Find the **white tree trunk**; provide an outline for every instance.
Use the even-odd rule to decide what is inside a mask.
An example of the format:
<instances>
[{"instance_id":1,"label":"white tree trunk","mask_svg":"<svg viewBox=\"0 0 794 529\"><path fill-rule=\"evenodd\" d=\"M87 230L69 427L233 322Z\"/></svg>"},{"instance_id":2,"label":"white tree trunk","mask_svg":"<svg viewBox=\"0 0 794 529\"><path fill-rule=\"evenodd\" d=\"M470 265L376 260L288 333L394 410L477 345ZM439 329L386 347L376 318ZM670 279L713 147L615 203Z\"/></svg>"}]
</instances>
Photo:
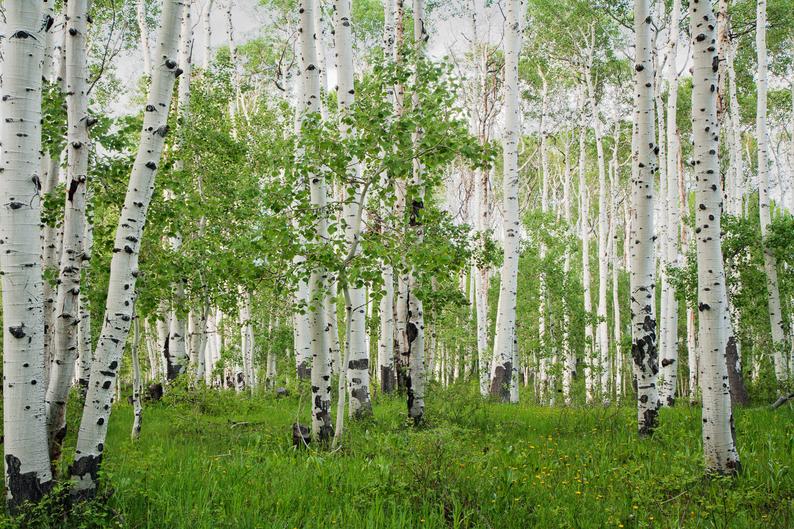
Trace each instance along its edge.
<instances>
[{"instance_id":1,"label":"white tree trunk","mask_svg":"<svg viewBox=\"0 0 794 529\"><path fill-rule=\"evenodd\" d=\"M566 405L571 405L571 393L573 378L576 372L576 355L571 346L570 339L571 330L570 325L571 320L570 315L571 308L568 304L566 298L563 297L563 310L564 314L563 329L563 339L562 348L564 363L562 375L562 382L563 398ZM573 230L571 210L571 149L572 133L565 138L563 185L563 216L567 232ZM571 253L567 244L565 248L563 270L565 279L570 278L571 268Z\"/></svg>"},{"instance_id":2,"label":"white tree trunk","mask_svg":"<svg viewBox=\"0 0 794 529\"><path fill-rule=\"evenodd\" d=\"M721 241L721 208L722 196L720 183L718 154L719 140L719 125L717 117L717 68L713 66L718 60L715 44L715 29L716 21L709 2L691 4L690 28L693 50L693 74L692 111L694 143L693 157L697 183L696 204L696 235L698 270L699 341L701 348L701 387L703 395L703 444L707 470L723 474L733 474L739 470L739 460L735 446L729 384L726 361L726 350L728 343L728 319L727 300Z\"/></svg>"},{"instance_id":3,"label":"white tree trunk","mask_svg":"<svg viewBox=\"0 0 794 529\"><path fill-rule=\"evenodd\" d=\"M136 17L140 35L140 42L144 65L144 75L148 76L152 74L152 66L149 42L148 33L148 28L146 22L146 0L136 0Z\"/></svg>"},{"instance_id":4,"label":"white tree trunk","mask_svg":"<svg viewBox=\"0 0 794 529\"><path fill-rule=\"evenodd\" d=\"M741 127L741 119L738 101L734 63L737 43L730 41L725 53L725 57L728 85L728 92L730 112L730 127L728 131L729 161L729 177L731 178L734 190L730 202L726 205L726 209L729 214L738 216L742 215L745 189L745 181L742 150Z\"/></svg>"},{"instance_id":5,"label":"white tree trunk","mask_svg":"<svg viewBox=\"0 0 794 529\"><path fill-rule=\"evenodd\" d=\"M310 312L309 317L311 333L312 357L312 434L314 438L324 442L330 440L333 428L331 420L331 367L326 328L324 304L325 272L317 267L313 267L309 281ZM314 11L317 7L316 0L300 0L300 37L303 79L303 94L302 107L303 115L320 112L321 103L320 92L320 84L316 44L316 29L314 25ZM310 175L309 183L312 206L321 212L325 210L327 198L326 184L322 175ZM316 238L321 241L327 239L327 221L322 213L316 224Z\"/></svg>"},{"instance_id":6,"label":"white tree trunk","mask_svg":"<svg viewBox=\"0 0 794 529\"><path fill-rule=\"evenodd\" d=\"M133 407L134 417L131 433L131 438L133 441L139 438L142 424L142 417L143 413L142 404L142 383L141 370L139 358L139 344L140 340L139 333L139 320L137 315L134 315L133 328L133 337L131 347L131 354L133 374L132 403Z\"/></svg>"},{"instance_id":7,"label":"white tree trunk","mask_svg":"<svg viewBox=\"0 0 794 529\"><path fill-rule=\"evenodd\" d=\"M609 351L608 325L607 320L608 247L607 234L608 229L607 210L607 192L605 158L603 143L603 126L596 101L594 85L590 66L594 45L594 41L589 50L588 66L585 70L585 77L590 108L592 113L596 144L598 169L598 269L599 279L597 313L596 341L594 347L593 362L598 364L595 370L599 380L598 389L602 400L607 401L608 394L609 371L608 367Z\"/></svg>"},{"instance_id":8,"label":"white tree trunk","mask_svg":"<svg viewBox=\"0 0 794 529\"><path fill-rule=\"evenodd\" d=\"M634 163L637 167L636 177L632 183L631 265L630 270L630 283L632 322L632 353L637 386L638 408L638 427L640 435L650 435L657 424L659 401L657 385L658 361L654 296L655 284L654 177L657 166L655 127L652 46L651 41L652 19L648 0L635 0L634 12L635 48L635 119L637 126L637 136L634 151Z\"/></svg>"},{"instance_id":9,"label":"white tree trunk","mask_svg":"<svg viewBox=\"0 0 794 529\"><path fill-rule=\"evenodd\" d=\"M394 309L394 270L390 263L382 262L382 278L384 291L380 301L379 311L380 315L380 324L378 348L378 376L382 393L392 393L396 388L397 383L394 359L394 338L395 332ZM394 57L395 49L395 11L394 0L384 0L384 29L383 40L384 56L389 60ZM395 103L395 94L392 86L386 87L387 96L394 106ZM382 183L386 184L388 180L388 174L384 173ZM384 230L389 229L385 225Z\"/></svg>"},{"instance_id":10,"label":"white tree trunk","mask_svg":"<svg viewBox=\"0 0 794 529\"><path fill-rule=\"evenodd\" d=\"M39 230L41 219L40 184L39 180L41 137L42 66L46 24L42 24L43 3L39 1L5 1L6 33L2 45L3 68L1 109L4 122L0 132L4 172L0 182L0 202L3 216L0 234L3 250L0 254L4 334L3 353L3 417L6 499L12 510L26 501L37 502L53 485L48 454L45 405L43 287Z\"/></svg>"},{"instance_id":11,"label":"white tree trunk","mask_svg":"<svg viewBox=\"0 0 794 529\"><path fill-rule=\"evenodd\" d=\"M678 87L677 43L680 14L680 0L674 0L670 20L669 54L667 61L667 82L668 88L666 134L667 141L665 174L667 179L665 188L666 192L665 202L666 212L664 216L666 223L662 245L664 256L663 262L665 267L678 267L679 240L678 153L679 148L676 118ZM668 406L674 405L677 384L678 360L678 307L675 288L669 278L668 269L662 271L662 321L660 325L659 354L661 367L660 372L661 384L659 390L660 404Z\"/></svg>"},{"instance_id":12,"label":"white tree trunk","mask_svg":"<svg viewBox=\"0 0 794 529\"><path fill-rule=\"evenodd\" d=\"M148 208L154 188L154 179L163 148L167 131L166 123L176 77L181 73L176 60L183 5L179 0L166 0L163 5L156 65L153 71L148 101L145 110L140 146L132 171L116 234L111 265L106 309L101 333L95 354L76 450L75 461L70 470L74 481L74 494L80 497L93 496L96 490L99 471L113 398L113 393L125 343L129 333L132 315L132 304L138 272L138 256Z\"/></svg>"},{"instance_id":13,"label":"white tree trunk","mask_svg":"<svg viewBox=\"0 0 794 529\"><path fill-rule=\"evenodd\" d=\"M86 37L88 33L88 0L74 0L66 4L66 93L68 126L67 139L67 180L63 228L63 244L56 297L55 338L51 348L53 360L50 370L50 380L45 398L51 459L55 461L60 458L62 441L66 434L66 404L73 379L78 348L79 300L81 282L81 268L86 256L84 252L84 241L86 214L86 187L88 167L90 117L88 113Z\"/></svg>"},{"instance_id":14,"label":"white tree trunk","mask_svg":"<svg viewBox=\"0 0 794 529\"><path fill-rule=\"evenodd\" d=\"M94 350L93 345L91 329L91 314L89 304L86 296L81 293L79 297L78 350L77 379L82 391L86 391L88 386ZM83 239L84 246L83 251L85 261L90 261L93 249L93 225L89 222L85 222L85 235ZM87 267L83 273L83 277L84 289L89 283L89 271ZM90 202L89 197L86 201Z\"/></svg>"},{"instance_id":15,"label":"white tree trunk","mask_svg":"<svg viewBox=\"0 0 794 529\"><path fill-rule=\"evenodd\" d=\"M757 0L756 39L758 69L756 77L757 93L756 126L758 169L758 184L761 237L766 238L771 218L769 188L767 115L767 93L768 89L767 72L766 25L766 0ZM788 376L784 354L785 326L782 314L776 260L769 247L765 243L764 258L768 296L768 310L772 334L774 368L778 383L784 382Z\"/></svg>"},{"instance_id":16,"label":"white tree trunk","mask_svg":"<svg viewBox=\"0 0 794 529\"><path fill-rule=\"evenodd\" d=\"M418 426L424 418L425 367L424 362L425 323L424 318L423 303L417 294L419 290L418 280L414 271L410 270L408 275L406 336L408 349L408 373L406 380L408 415ZM424 230L421 217L425 199L422 187L424 169L418 159L414 157L412 185L417 190L412 198L411 211L409 223L416 233L419 243L423 238ZM414 42L419 54L424 54L429 36L427 32L425 6L424 0L413 0ZM414 151L416 151L422 134L421 129L417 129L413 136ZM414 94L412 103L415 108L419 106L418 95Z\"/></svg>"},{"instance_id":17,"label":"white tree trunk","mask_svg":"<svg viewBox=\"0 0 794 529\"><path fill-rule=\"evenodd\" d=\"M584 304L584 315L586 319L585 328L584 361L585 395L586 403L591 404L594 398L595 385L593 364L595 360L593 352L595 344L593 325L589 322L592 315L592 302L589 243L590 237L589 214L589 194L585 177L586 162L585 137L587 129L586 122L586 114L584 110L584 99L582 99L582 125L579 137L579 165L578 170L579 178L580 212L579 218L582 249L582 281Z\"/></svg>"},{"instance_id":18,"label":"white tree trunk","mask_svg":"<svg viewBox=\"0 0 794 529\"><path fill-rule=\"evenodd\" d=\"M521 122L518 63L522 40L522 21L524 10L524 0L509 0L506 11L504 47L505 57L505 85L504 89L505 111L505 120L503 136L504 167L503 182L504 206L504 261L501 272L501 278L497 325L494 342L493 365L491 376L490 395L506 402L510 397L510 380L513 369L513 343L515 332L520 225L518 198L519 192L518 143L521 132Z\"/></svg>"},{"instance_id":19,"label":"white tree trunk","mask_svg":"<svg viewBox=\"0 0 794 529\"><path fill-rule=\"evenodd\" d=\"M209 69L212 58L212 49L211 44L212 32L211 17L214 0L208 0L202 15L202 22L204 37L204 50L202 68L206 71Z\"/></svg>"},{"instance_id":20,"label":"white tree trunk","mask_svg":"<svg viewBox=\"0 0 794 529\"><path fill-rule=\"evenodd\" d=\"M350 417L357 417L371 414L371 408L369 385L369 350L367 346L366 309L367 299L365 289L354 285L342 285L348 290L344 299L352 305L346 308L350 326L346 331L348 337L346 355L348 364L345 368L347 374L350 396ZM335 0L334 9L335 13L334 32L337 62L337 97L340 115L345 116L354 102L354 71L351 17L351 0ZM361 226L360 218L363 198L360 184L345 183L345 191L344 219L346 246L353 255L357 255ZM351 182L360 181L360 164L355 160L351 165L349 175ZM344 137L354 132L342 121L339 130Z\"/></svg>"},{"instance_id":21,"label":"white tree trunk","mask_svg":"<svg viewBox=\"0 0 794 529\"><path fill-rule=\"evenodd\" d=\"M546 341L546 293L547 287L545 274L542 270L539 276L539 307L538 311L539 363L539 374L540 380L538 398L541 403L545 403L551 392L550 375L550 363L549 352ZM544 127L547 111L548 87L547 80L539 67L539 74L542 80L541 103L541 113L539 133L540 137L541 179L541 211L544 215L548 213L549 189L549 165L546 132ZM542 240L539 246L539 257L542 263L546 256L546 248Z\"/></svg>"}]
</instances>

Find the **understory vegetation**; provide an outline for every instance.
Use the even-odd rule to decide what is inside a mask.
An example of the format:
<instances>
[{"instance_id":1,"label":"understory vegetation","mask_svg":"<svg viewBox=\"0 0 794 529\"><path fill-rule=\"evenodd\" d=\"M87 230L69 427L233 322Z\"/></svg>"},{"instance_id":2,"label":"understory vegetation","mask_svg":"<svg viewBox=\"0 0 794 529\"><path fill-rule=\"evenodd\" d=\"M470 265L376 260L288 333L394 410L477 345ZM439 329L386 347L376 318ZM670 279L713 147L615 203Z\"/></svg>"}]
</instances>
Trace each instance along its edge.
<instances>
[{"instance_id":1,"label":"understory vegetation","mask_svg":"<svg viewBox=\"0 0 794 529\"><path fill-rule=\"evenodd\" d=\"M533 405L529 395L518 405L483 402L474 385L457 384L448 388L434 387L430 394L426 425L418 430L408 423L402 399L378 395L372 419L350 423L350 434L336 452L292 447L291 424L308 419L308 387L292 388L284 399L269 393L252 398L226 391L173 388L162 400L146 407L145 434L135 443L128 438L133 407L121 403L111 419L100 499L109 501L83 503L66 519L48 504L38 505L39 518L28 519L28 528L174 528L207 529L352 527L369 528L490 528L527 527L568 528L710 528L791 527L794 522L794 410L790 405L774 411L762 407L734 410L743 471L737 478L703 477L699 406L663 409L659 428L652 438L636 442L634 406L599 408L552 408ZM70 425L79 422L78 406L70 407ZM19 527L19 521L3 518L0 527Z\"/></svg>"}]
</instances>

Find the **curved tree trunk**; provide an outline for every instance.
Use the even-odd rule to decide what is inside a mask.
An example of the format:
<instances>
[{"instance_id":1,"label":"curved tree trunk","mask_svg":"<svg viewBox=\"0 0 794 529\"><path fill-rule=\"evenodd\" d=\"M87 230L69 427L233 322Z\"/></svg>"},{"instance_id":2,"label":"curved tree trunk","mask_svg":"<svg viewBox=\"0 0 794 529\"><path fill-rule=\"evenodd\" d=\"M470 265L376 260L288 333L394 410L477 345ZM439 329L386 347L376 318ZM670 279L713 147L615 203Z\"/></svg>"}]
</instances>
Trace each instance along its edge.
<instances>
[{"instance_id":1,"label":"curved tree trunk","mask_svg":"<svg viewBox=\"0 0 794 529\"><path fill-rule=\"evenodd\" d=\"M630 283L632 322L632 354L637 385L638 413L638 430L641 435L651 435L656 425L659 405L657 383L658 359L655 311L655 286L654 175L657 165L655 127L652 46L651 42L652 20L649 0L635 0L634 23L636 41L635 54L635 118L637 126L637 136L633 159L637 167L636 176L632 183L632 221Z\"/></svg>"},{"instance_id":2,"label":"curved tree trunk","mask_svg":"<svg viewBox=\"0 0 794 529\"><path fill-rule=\"evenodd\" d=\"M731 475L739 470L739 460L736 450L726 360L726 350L728 346L728 317L725 278L721 242L721 208L722 196L719 178L719 125L717 117L717 95L714 89L717 83L716 21L709 2L691 4L690 27L692 39L694 65L693 71L692 111L694 142L693 157L697 175L696 212L695 225L698 267L698 282L699 338L701 350L701 387L703 395L703 443L707 471Z\"/></svg>"},{"instance_id":3,"label":"curved tree trunk","mask_svg":"<svg viewBox=\"0 0 794 529\"><path fill-rule=\"evenodd\" d=\"M0 254L3 314L3 403L5 483L7 504L13 509L26 501L37 502L51 488L52 480L48 455L45 405L43 287L39 230L41 219L40 184L39 178L41 137L42 69L44 34L48 27L42 23L43 3L39 1L5 1L6 33L2 48L3 69L1 109L4 121L0 134L4 172L0 182L0 201L3 218L0 235L4 250Z\"/></svg>"},{"instance_id":4,"label":"curved tree trunk","mask_svg":"<svg viewBox=\"0 0 794 529\"><path fill-rule=\"evenodd\" d=\"M79 498L93 496L96 490L113 397L123 351L130 329L135 288L138 272L138 257L148 209L154 189L154 181L167 133L167 118L176 77L182 73L176 61L179 38L179 26L183 12L183 3L179 0L166 0L163 5L159 40L148 100L145 110L139 150L132 171L127 192L117 228L111 264L107 301L103 325L93 362L89 386L79 432L74 463L70 469L74 482L73 495Z\"/></svg>"}]
</instances>

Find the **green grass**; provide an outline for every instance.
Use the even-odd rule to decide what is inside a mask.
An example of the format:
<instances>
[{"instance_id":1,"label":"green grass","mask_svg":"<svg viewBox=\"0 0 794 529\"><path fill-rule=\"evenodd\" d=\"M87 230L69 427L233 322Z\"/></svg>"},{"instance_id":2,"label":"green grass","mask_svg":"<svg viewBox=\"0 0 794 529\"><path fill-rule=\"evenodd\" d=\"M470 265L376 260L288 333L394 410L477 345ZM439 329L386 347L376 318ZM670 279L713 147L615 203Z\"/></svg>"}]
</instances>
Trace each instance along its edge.
<instances>
[{"instance_id":1,"label":"green grass","mask_svg":"<svg viewBox=\"0 0 794 529\"><path fill-rule=\"evenodd\" d=\"M736 410L739 449L744 471L737 479L703 478L699 409L686 407L662 411L661 426L652 439L639 440L636 435L634 411L629 408L547 408L484 403L470 389L434 390L427 403L428 425L418 430L408 425L402 400L379 398L372 420L349 426L343 447L336 452L292 449L290 426L298 415L306 417L307 398L239 397L233 394L203 391L193 395L179 391L145 409L142 439L130 441L131 407L123 403L113 412L104 464L104 485L112 490L103 524L129 528L210 529L233 528L540 528L794 527L794 413L790 407L773 412L763 408ZM76 519L65 527L80 527Z\"/></svg>"}]
</instances>

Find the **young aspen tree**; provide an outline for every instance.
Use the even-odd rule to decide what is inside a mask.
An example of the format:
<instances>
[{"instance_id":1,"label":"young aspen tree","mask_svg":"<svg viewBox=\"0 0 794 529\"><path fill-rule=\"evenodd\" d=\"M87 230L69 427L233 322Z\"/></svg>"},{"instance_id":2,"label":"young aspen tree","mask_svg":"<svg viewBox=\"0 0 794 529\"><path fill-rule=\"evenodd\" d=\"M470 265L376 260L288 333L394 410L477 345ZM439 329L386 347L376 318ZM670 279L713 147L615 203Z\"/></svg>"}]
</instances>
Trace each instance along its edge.
<instances>
[{"instance_id":1,"label":"young aspen tree","mask_svg":"<svg viewBox=\"0 0 794 529\"><path fill-rule=\"evenodd\" d=\"M721 192L718 154L719 142L719 125L717 117L717 95L716 90L718 62L716 47L716 21L709 1L694 0L690 7L690 29L693 51L692 127L694 139L693 157L697 183L695 233L697 249L698 279L699 340L701 349L701 386L703 397L703 444L707 471L723 474L733 474L739 470L739 460L735 445L735 437L726 360L726 350L728 343L728 316L725 277L721 244Z\"/></svg>"},{"instance_id":2,"label":"young aspen tree","mask_svg":"<svg viewBox=\"0 0 794 529\"><path fill-rule=\"evenodd\" d=\"M589 104L592 115L596 144L598 171L598 270L599 280L597 310L596 340L593 345L594 351L592 362L597 365L593 378L598 380L598 391L603 401L608 399L607 391L609 378L608 360L609 354L609 347L607 315L607 286L608 260L607 237L608 228L607 209L607 192L605 158L603 143L603 126L596 99L595 88L592 73L593 56L595 49L595 25L590 26L590 43L588 47L586 65L584 73Z\"/></svg>"},{"instance_id":3,"label":"young aspen tree","mask_svg":"<svg viewBox=\"0 0 794 529\"><path fill-rule=\"evenodd\" d=\"M766 36L766 0L757 0L756 33L757 60L758 66L756 78L757 91L756 130L758 169L758 186L761 235L765 241L771 221L769 183L769 166L768 154L769 144L767 126L767 100L768 84ZM788 376L784 357L785 325L782 315L776 258L765 242L764 249L764 260L768 297L768 310L772 334L774 368L778 383L784 382Z\"/></svg>"},{"instance_id":4,"label":"young aspen tree","mask_svg":"<svg viewBox=\"0 0 794 529\"><path fill-rule=\"evenodd\" d=\"M66 94L68 127L67 138L67 174L61 259L56 301L55 336L51 349L53 359L45 401L47 412L48 436L51 459L56 462L61 456L61 444L66 434L66 402L73 381L78 348L79 298L81 283L81 271L85 255L84 239L86 219L86 185L88 169L89 141L89 127L94 121L88 114L88 96L87 92L88 72L86 41L88 30L88 0L74 0L66 4L66 35L65 46L66 68Z\"/></svg>"},{"instance_id":5,"label":"young aspen tree","mask_svg":"<svg viewBox=\"0 0 794 529\"><path fill-rule=\"evenodd\" d=\"M409 356L408 373L406 380L408 415L418 426L424 419L424 408L425 374L424 357L425 328L423 302L418 296L418 281L414 270L410 270L408 277L406 335ZM424 230L421 217L424 206L423 177L423 168L419 159L415 156L413 164L412 186L414 188L409 222L419 241L423 239ZM425 0L413 0L414 31L414 43L419 54L424 54L429 37L426 26ZM417 151L422 133L420 128L414 134L414 151ZM418 94L414 94L412 103L415 108L419 106ZM420 82L417 77L414 82Z\"/></svg>"},{"instance_id":6,"label":"young aspen tree","mask_svg":"<svg viewBox=\"0 0 794 529\"><path fill-rule=\"evenodd\" d=\"M326 272L313 265L309 282L310 322L312 357L311 379L312 383L312 435L315 439L325 442L331 439L333 428L331 420L331 364L330 351L325 338L325 311L323 305L325 283L324 278ZM300 36L303 78L302 115L319 113L321 104L319 73L317 63L316 34L314 24L314 9L316 9L316 0L301 0L299 8L300 14ZM325 215L327 196L325 181L322 175L309 175L309 185L312 205L319 213L315 228L317 241L326 240L328 236Z\"/></svg>"},{"instance_id":7,"label":"young aspen tree","mask_svg":"<svg viewBox=\"0 0 794 529\"><path fill-rule=\"evenodd\" d=\"M116 381L123 351L131 325L135 287L138 274L138 257L148 208L152 197L157 166L160 161L168 129L166 124L176 79L182 72L177 63L180 23L185 3L179 0L166 0L163 5L157 54L154 62L148 99L145 109L139 149L134 163L124 204L122 208L114 242L105 315L91 370L91 375L79 432L74 463L69 469L74 481L73 495L79 499L95 495Z\"/></svg>"},{"instance_id":8,"label":"young aspen tree","mask_svg":"<svg viewBox=\"0 0 794 529\"><path fill-rule=\"evenodd\" d=\"M563 297L563 342L562 346L563 354L562 388L565 405L571 405L571 390L576 368L576 358L571 343L570 336L571 310L566 297ZM571 146L573 133L566 133L565 140L563 183L563 217L565 222L566 230L572 230L571 197ZM567 244L565 248L563 271L566 279L571 275L571 251Z\"/></svg>"},{"instance_id":9,"label":"young aspen tree","mask_svg":"<svg viewBox=\"0 0 794 529\"><path fill-rule=\"evenodd\" d=\"M546 294L547 286L545 274L542 270L539 276L539 299L538 320L540 379L538 398L542 402L547 402L548 398L553 398L553 394L550 394L550 360L547 356L549 351L546 342ZM544 127L546 122L548 102L548 84L542 69L537 68L542 81L541 100L541 114L539 126L541 169L541 212L545 214L549 213L549 164L547 142L547 134ZM539 257L541 262L545 260L546 254L546 245L541 241L539 248Z\"/></svg>"},{"instance_id":10,"label":"young aspen tree","mask_svg":"<svg viewBox=\"0 0 794 529\"><path fill-rule=\"evenodd\" d=\"M677 266L679 233L678 163L677 106L678 84L677 46L681 4L680 0L674 0L669 23L668 53L666 69L668 91L666 125L666 160L660 163L666 164L666 196L664 200L666 227L662 244L665 267ZM662 323L660 327L660 357L662 385L659 389L661 405L674 406L677 383L678 359L678 306L675 288L666 269L663 273L662 290Z\"/></svg>"},{"instance_id":11,"label":"young aspen tree","mask_svg":"<svg viewBox=\"0 0 794 529\"><path fill-rule=\"evenodd\" d=\"M651 38L652 22L649 0L635 0L634 7L635 59L635 101L636 143L634 147L633 162L636 166L636 172L632 179L632 204L630 286L632 322L632 356L637 387L638 411L638 428L640 435L651 435L657 423L659 401L657 385L658 361L654 294L655 284L654 177L657 166L657 151L655 131L654 96L654 79Z\"/></svg>"},{"instance_id":12,"label":"young aspen tree","mask_svg":"<svg viewBox=\"0 0 794 529\"><path fill-rule=\"evenodd\" d=\"M52 480L48 455L45 405L43 287L39 230L41 221L40 180L42 69L44 36L53 22L43 12L43 1L8 0L4 3L6 28L2 49L3 68L1 110L4 121L0 134L2 149L2 177L0 181L0 201L3 217L0 234L3 250L0 254L3 314L3 420L6 499L12 510L27 501L36 502L50 489Z\"/></svg>"},{"instance_id":13,"label":"young aspen tree","mask_svg":"<svg viewBox=\"0 0 794 529\"><path fill-rule=\"evenodd\" d=\"M510 382L513 369L513 344L515 333L520 226L518 198L519 199L518 141L521 133L521 122L518 65L522 41L522 19L524 11L524 0L509 0L506 11L505 28L505 120L503 136L504 164L503 184L504 202L504 262L502 267L496 332L494 343L494 355L490 389L491 396L506 402L510 399Z\"/></svg>"},{"instance_id":14,"label":"young aspen tree","mask_svg":"<svg viewBox=\"0 0 794 529\"><path fill-rule=\"evenodd\" d=\"M131 354L133 374L132 403L133 407L134 417L131 433L131 440L137 440L140 436L143 412L142 405L142 383L141 370L139 358L139 348L140 340L139 319L138 314L133 314L133 337L131 347Z\"/></svg>"},{"instance_id":15,"label":"young aspen tree","mask_svg":"<svg viewBox=\"0 0 794 529\"><path fill-rule=\"evenodd\" d=\"M378 348L378 375L382 393L392 393L396 388L396 375L394 361L394 334L395 330L394 313L394 272L392 264L383 261L382 266L382 278L384 286L384 291L380 301L379 311L380 315L380 324ZM384 30L383 39L384 57L388 60L393 60L395 52L395 12L393 0L384 0ZM394 87L386 86L386 92L387 96L394 106L395 103L395 94ZM388 184L388 174L384 171L382 182L384 186ZM388 230L389 226L383 226L383 230Z\"/></svg>"},{"instance_id":16,"label":"young aspen tree","mask_svg":"<svg viewBox=\"0 0 794 529\"><path fill-rule=\"evenodd\" d=\"M590 239L589 212L589 194L585 178L586 162L585 139L587 128L587 117L585 109L585 99L581 98L581 128L579 136L579 155L578 164L580 207L579 219L582 250L582 279L584 306L584 314L586 319L585 328L584 361L585 394L586 404L593 404L595 384L593 373L594 328L590 320L592 313L592 302L589 243Z\"/></svg>"},{"instance_id":17,"label":"young aspen tree","mask_svg":"<svg viewBox=\"0 0 794 529\"><path fill-rule=\"evenodd\" d=\"M355 285L342 285L346 290L345 300L352 305L345 310L349 320L347 332L346 369L350 395L350 417L356 417L372 414L369 389L369 351L367 347L365 308L367 299L364 287ZM335 24L335 41L337 65L337 95L340 117L340 131L343 137L354 133L344 120L355 100L353 48L351 18L351 0L335 0L334 6ZM346 177L345 190L344 218L346 246L350 248L358 247L361 225L358 221L363 206L361 185L354 182L360 181L360 164L354 159Z\"/></svg>"},{"instance_id":18,"label":"young aspen tree","mask_svg":"<svg viewBox=\"0 0 794 529\"><path fill-rule=\"evenodd\" d=\"M136 0L136 18L140 34L140 38L141 52L143 56L144 70L144 75L148 76L152 74L152 69L151 56L148 33L148 27L146 21L146 0Z\"/></svg>"}]
</instances>

